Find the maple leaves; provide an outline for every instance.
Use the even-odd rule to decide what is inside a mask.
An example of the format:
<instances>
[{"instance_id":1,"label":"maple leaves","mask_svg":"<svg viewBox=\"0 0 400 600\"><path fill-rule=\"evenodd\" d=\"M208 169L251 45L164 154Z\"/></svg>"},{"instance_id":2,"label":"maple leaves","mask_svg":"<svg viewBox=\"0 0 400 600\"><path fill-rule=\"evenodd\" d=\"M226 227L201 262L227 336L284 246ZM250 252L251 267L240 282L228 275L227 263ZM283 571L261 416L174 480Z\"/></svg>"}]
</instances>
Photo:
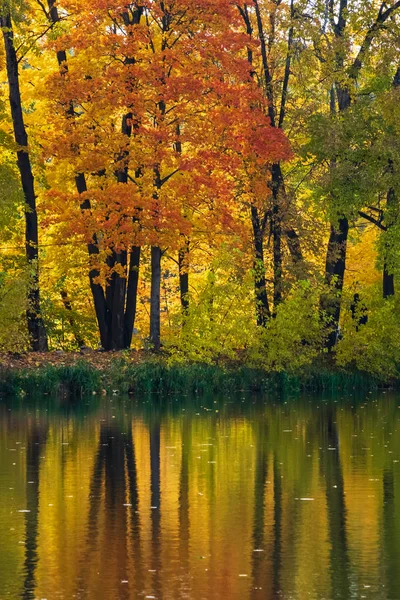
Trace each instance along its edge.
<instances>
[{"instance_id":1,"label":"maple leaves","mask_svg":"<svg viewBox=\"0 0 400 600\"><path fill-rule=\"evenodd\" d=\"M229 2L170 3L149 2L127 7L117 2L102 2L78 7L75 2L64 2L72 24L71 29L54 42L56 49L73 45L73 54L68 59L68 74L54 73L47 83L47 92L54 103L56 137L47 144L48 157L74 165L75 172L84 172L89 178L89 190L82 198L90 198L92 208L91 215L82 219L86 230L101 231L105 245L127 246L131 243L147 243L174 246L178 239L177 233L187 233L190 226L186 217L182 217L185 204L196 209L197 190L216 196L221 205L233 201L234 185L226 180L242 166L244 159L251 158L259 165L288 155L288 145L282 133L271 128L265 113L265 101L249 75L249 66L243 54L245 38L242 34L236 34L232 26L237 22L236 12ZM133 130L129 139L118 127L125 110L131 112L127 124ZM128 185L117 185L114 174L120 169L128 169ZM68 119L61 108L73 102L75 119ZM155 167L159 173L158 198L154 197ZM62 202L61 196L52 190L50 195ZM52 201L51 212L55 215L58 207ZM176 133L179 124L179 140Z\"/></svg>"}]
</instances>

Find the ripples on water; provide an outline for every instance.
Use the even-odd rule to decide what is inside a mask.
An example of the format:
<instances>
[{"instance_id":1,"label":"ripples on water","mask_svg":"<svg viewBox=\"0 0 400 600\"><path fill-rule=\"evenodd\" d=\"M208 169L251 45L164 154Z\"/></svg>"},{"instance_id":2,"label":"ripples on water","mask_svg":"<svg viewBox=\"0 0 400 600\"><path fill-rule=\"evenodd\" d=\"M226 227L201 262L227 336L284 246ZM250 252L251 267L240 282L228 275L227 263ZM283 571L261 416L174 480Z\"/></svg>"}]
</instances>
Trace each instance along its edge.
<instances>
[{"instance_id":1,"label":"ripples on water","mask_svg":"<svg viewBox=\"0 0 400 600\"><path fill-rule=\"evenodd\" d=\"M197 400L171 398L165 402L111 398L93 399L68 406L55 399L3 401L0 407L0 599L48 599L127 600L131 599L256 600L400 599L400 397L382 394L365 399L304 397L295 399L216 398Z\"/></svg>"}]
</instances>

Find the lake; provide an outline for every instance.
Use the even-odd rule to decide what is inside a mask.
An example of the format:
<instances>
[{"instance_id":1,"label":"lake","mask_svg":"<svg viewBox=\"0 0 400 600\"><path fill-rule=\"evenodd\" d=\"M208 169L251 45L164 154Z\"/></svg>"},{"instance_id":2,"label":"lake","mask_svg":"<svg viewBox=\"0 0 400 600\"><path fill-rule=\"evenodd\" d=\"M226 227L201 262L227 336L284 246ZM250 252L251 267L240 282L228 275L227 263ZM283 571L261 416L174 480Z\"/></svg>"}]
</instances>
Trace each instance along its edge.
<instances>
[{"instance_id":1,"label":"lake","mask_svg":"<svg viewBox=\"0 0 400 600\"><path fill-rule=\"evenodd\" d=\"M0 599L175 600L213 600L400 599L400 396L386 392L361 396L341 395L260 398L242 393L234 397L184 398L172 395L167 398L94 397L74 402L58 398L1 400L0 409Z\"/></svg>"}]
</instances>

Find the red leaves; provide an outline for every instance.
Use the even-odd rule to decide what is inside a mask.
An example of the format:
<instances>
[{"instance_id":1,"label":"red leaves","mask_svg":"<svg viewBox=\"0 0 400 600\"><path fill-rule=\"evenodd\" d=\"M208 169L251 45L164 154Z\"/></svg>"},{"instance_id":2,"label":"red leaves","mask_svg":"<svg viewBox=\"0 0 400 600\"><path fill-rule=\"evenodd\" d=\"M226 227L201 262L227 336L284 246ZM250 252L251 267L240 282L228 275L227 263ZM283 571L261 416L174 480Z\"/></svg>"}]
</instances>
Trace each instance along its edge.
<instances>
[{"instance_id":1,"label":"red leaves","mask_svg":"<svg viewBox=\"0 0 400 600\"><path fill-rule=\"evenodd\" d=\"M251 78L247 59L248 36L243 33L236 6L229 0L177 0L172 4L148 0L141 3L142 12L118 0L96 0L96 2L65 0L62 5L70 15L66 32L57 39L57 48L74 48L68 59L68 73L53 75L48 86L50 100L54 102L56 137L47 141L46 154L72 166L71 173L85 172L89 192L83 195L53 191L48 196L49 208L59 216L60 222L70 213L70 235L77 234L88 240L96 233L101 248L127 248L133 244L149 244L178 248L181 243L180 233L188 234L202 222L201 228L241 232L243 225L236 202L238 181L245 178L249 161L256 170L290 155L288 144L282 132L270 127L263 93ZM79 208L85 196L90 202L91 209L82 212ZM64 109L72 103L76 116L67 118ZM128 183L118 182L119 173L124 173ZM124 115L126 128L121 127Z\"/></svg>"}]
</instances>

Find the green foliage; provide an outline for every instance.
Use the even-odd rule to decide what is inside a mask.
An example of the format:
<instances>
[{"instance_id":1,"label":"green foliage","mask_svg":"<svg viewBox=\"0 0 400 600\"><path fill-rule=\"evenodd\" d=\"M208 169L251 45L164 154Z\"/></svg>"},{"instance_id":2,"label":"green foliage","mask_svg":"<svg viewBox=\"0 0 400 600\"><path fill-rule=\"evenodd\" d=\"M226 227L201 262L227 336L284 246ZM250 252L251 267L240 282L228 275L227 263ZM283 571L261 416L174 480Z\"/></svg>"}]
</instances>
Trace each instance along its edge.
<instances>
[{"instance_id":1,"label":"green foliage","mask_svg":"<svg viewBox=\"0 0 400 600\"><path fill-rule=\"evenodd\" d=\"M392 298L384 300L379 297L380 292L376 291L363 299L368 310L368 323L357 327L357 318L353 320L350 311L345 312L343 326L343 338L338 345L337 352L337 364L347 367L352 367L375 375L384 381L400 378L400 300Z\"/></svg>"},{"instance_id":2,"label":"green foliage","mask_svg":"<svg viewBox=\"0 0 400 600\"><path fill-rule=\"evenodd\" d=\"M28 339L25 316L26 304L25 298L28 285L28 277L26 272L18 270L11 270L7 272L0 272L0 350L17 351L25 350L28 346Z\"/></svg>"},{"instance_id":3,"label":"green foliage","mask_svg":"<svg viewBox=\"0 0 400 600\"><path fill-rule=\"evenodd\" d=\"M21 210L23 206L23 196L18 179L13 168L8 164L4 162L0 164L0 239L2 243L9 242L18 229L21 224L23 214ZM1 140L1 132L0 134L0 142Z\"/></svg>"},{"instance_id":4,"label":"green foliage","mask_svg":"<svg viewBox=\"0 0 400 600\"><path fill-rule=\"evenodd\" d=\"M262 365L268 371L295 373L307 365L311 364L321 349L324 335L322 322L319 315L318 308L319 295L317 291L310 286L308 282L302 282L294 286L286 300L280 304L275 317L268 322L264 331L259 332L259 346L255 348L250 348L249 354L251 363Z\"/></svg>"},{"instance_id":5,"label":"green foliage","mask_svg":"<svg viewBox=\"0 0 400 600\"><path fill-rule=\"evenodd\" d=\"M207 283L196 297L190 296L190 309L183 317L181 312L172 315L172 326L166 337L165 346L175 361L190 361L211 364L220 360L235 359L239 350L249 348L257 336L257 328L255 322L255 311L253 284L253 276L251 272L243 273L239 271L231 271L232 256L222 255L222 261L209 272ZM254 317L249 320L249 314Z\"/></svg>"}]
</instances>

